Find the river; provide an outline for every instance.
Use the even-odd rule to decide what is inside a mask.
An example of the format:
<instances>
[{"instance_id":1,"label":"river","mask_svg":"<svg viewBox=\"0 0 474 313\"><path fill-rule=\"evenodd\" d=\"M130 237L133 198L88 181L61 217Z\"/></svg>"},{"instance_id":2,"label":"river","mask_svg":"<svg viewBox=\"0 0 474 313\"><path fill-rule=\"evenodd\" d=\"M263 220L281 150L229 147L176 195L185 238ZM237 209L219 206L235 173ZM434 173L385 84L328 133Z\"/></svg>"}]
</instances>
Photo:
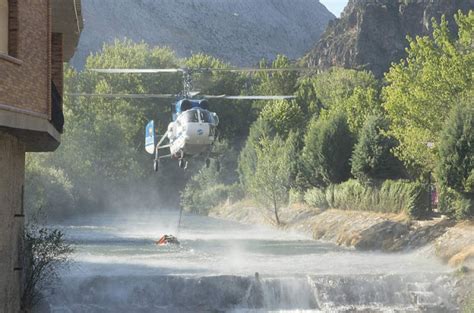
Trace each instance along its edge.
<instances>
[{"instance_id":1,"label":"river","mask_svg":"<svg viewBox=\"0 0 474 313\"><path fill-rule=\"evenodd\" d=\"M457 312L452 276L449 269L421 250L417 252L392 254L361 252L314 240L303 235L256 226L243 225L201 216L184 215L178 232L178 212L139 214L94 216L57 225L67 234L67 240L73 243L75 249L72 266L61 274L61 283L48 291L47 303L52 312L120 312L342 312ZM156 246L155 241L164 233L178 234L181 246Z\"/></svg>"}]
</instances>

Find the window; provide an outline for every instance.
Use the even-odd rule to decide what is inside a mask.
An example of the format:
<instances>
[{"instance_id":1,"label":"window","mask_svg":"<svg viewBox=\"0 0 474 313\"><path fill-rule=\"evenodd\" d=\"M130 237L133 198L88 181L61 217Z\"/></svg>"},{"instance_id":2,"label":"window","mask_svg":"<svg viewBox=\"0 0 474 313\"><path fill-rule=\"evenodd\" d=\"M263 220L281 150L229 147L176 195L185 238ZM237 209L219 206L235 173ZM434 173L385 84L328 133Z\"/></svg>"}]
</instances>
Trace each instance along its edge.
<instances>
[{"instance_id":1,"label":"window","mask_svg":"<svg viewBox=\"0 0 474 313\"><path fill-rule=\"evenodd\" d=\"M9 10L8 1L10 0L0 0L0 53L8 54L9 50L9 16Z\"/></svg>"},{"instance_id":2,"label":"window","mask_svg":"<svg viewBox=\"0 0 474 313\"><path fill-rule=\"evenodd\" d=\"M206 110L199 110L200 114L200 121L203 123L212 123L212 120L210 115L208 111Z\"/></svg>"}]
</instances>

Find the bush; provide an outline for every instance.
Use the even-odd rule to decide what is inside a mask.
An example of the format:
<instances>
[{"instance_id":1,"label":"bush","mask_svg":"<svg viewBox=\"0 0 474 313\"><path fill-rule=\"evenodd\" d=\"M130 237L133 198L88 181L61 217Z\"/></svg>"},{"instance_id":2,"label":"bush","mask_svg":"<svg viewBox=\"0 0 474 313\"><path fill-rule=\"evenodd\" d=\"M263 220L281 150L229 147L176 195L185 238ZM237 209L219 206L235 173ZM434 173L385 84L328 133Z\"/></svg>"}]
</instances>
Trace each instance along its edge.
<instances>
[{"instance_id":1,"label":"bush","mask_svg":"<svg viewBox=\"0 0 474 313\"><path fill-rule=\"evenodd\" d=\"M43 296L42 291L46 288L50 287L58 281L59 277L59 271L67 266L70 262L70 256L74 251L70 244L65 241L63 233L59 230L40 227L35 224L31 224L26 227L25 233L26 257L26 272L22 297L22 310L29 311L41 300Z\"/></svg>"},{"instance_id":2,"label":"bush","mask_svg":"<svg viewBox=\"0 0 474 313\"><path fill-rule=\"evenodd\" d=\"M328 186L325 191L324 200L321 199L323 195L322 191L309 191L308 198L315 203L327 203L327 207L345 210L351 210L370 211L386 213L395 213L406 212L411 218L422 218L429 214L429 193L426 185L418 182L412 182L401 180L396 181L388 180L383 183L381 187L374 187L365 185L355 180L350 180L341 184Z\"/></svg>"},{"instance_id":3,"label":"bush","mask_svg":"<svg viewBox=\"0 0 474 313\"><path fill-rule=\"evenodd\" d=\"M474 200L469 198L466 198L462 196L458 196L458 197L454 203L454 206L455 216L458 220L462 220L472 218L474 215Z\"/></svg>"},{"instance_id":4,"label":"bush","mask_svg":"<svg viewBox=\"0 0 474 313\"><path fill-rule=\"evenodd\" d=\"M211 185L207 188L201 189L196 188L192 185L188 184L182 193L181 204L186 211L202 214L207 214L211 208L213 208L226 201L236 201L243 198L243 192L239 184L228 185L220 184Z\"/></svg>"},{"instance_id":5,"label":"bush","mask_svg":"<svg viewBox=\"0 0 474 313\"><path fill-rule=\"evenodd\" d=\"M326 209L329 207L328 202L327 202L325 193L320 189L318 188L312 188L308 190L307 190L305 194L304 195L304 199L307 204L313 207L319 208L322 209Z\"/></svg>"},{"instance_id":6,"label":"bush","mask_svg":"<svg viewBox=\"0 0 474 313\"><path fill-rule=\"evenodd\" d=\"M340 183L346 180L351 176L350 169L350 159L354 143L353 135L350 131L344 114L338 113L326 120L320 119L311 121L309 128L305 137L305 145L303 151L303 162L305 175L307 179L312 185L317 187Z\"/></svg>"},{"instance_id":7,"label":"bush","mask_svg":"<svg viewBox=\"0 0 474 313\"><path fill-rule=\"evenodd\" d=\"M305 194L301 191L297 189L293 188L291 188L289 192L289 203L292 204L302 203L304 200L304 198Z\"/></svg>"},{"instance_id":8,"label":"bush","mask_svg":"<svg viewBox=\"0 0 474 313\"><path fill-rule=\"evenodd\" d=\"M356 178L363 182L390 179L397 179L403 177L404 168L402 162L392 155L391 150L398 145L397 141L393 138L386 135L389 127L388 121L383 116L372 116L367 119L359 135L359 138L352 155L352 167L351 172Z\"/></svg>"}]
</instances>

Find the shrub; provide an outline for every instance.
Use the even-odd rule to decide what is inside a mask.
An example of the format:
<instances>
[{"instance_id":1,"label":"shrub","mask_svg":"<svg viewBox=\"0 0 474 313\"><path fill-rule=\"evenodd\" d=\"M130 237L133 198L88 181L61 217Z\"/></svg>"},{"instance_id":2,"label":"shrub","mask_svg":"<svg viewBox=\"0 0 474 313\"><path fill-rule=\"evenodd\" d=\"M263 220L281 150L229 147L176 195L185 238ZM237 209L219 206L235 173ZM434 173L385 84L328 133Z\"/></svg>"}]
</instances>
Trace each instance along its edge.
<instances>
[{"instance_id":1,"label":"shrub","mask_svg":"<svg viewBox=\"0 0 474 313\"><path fill-rule=\"evenodd\" d=\"M301 191L297 189L293 188L291 188L289 192L289 203L292 204L302 203L304 200L305 194Z\"/></svg>"},{"instance_id":2,"label":"shrub","mask_svg":"<svg viewBox=\"0 0 474 313\"><path fill-rule=\"evenodd\" d=\"M329 207L328 202L327 202L325 193L320 189L318 188L312 188L308 190L307 190L305 194L304 195L304 201L310 206L322 209L326 209Z\"/></svg>"},{"instance_id":3,"label":"shrub","mask_svg":"<svg viewBox=\"0 0 474 313\"><path fill-rule=\"evenodd\" d=\"M440 212L449 216L454 216L455 211L454 206L454 201L455 203L457 197L457 193L449 187L441 186L440 185L438 199L438 208Z\"/></svg>"},{"instance_id":4,"label":"shrub","mask_svg":"<svg viewBox=\"0 0 474 313\"><path fill-rule=\"evenodd\" d=\"M455 217L459 220L468 219L473 217L474 215L474 200L469 198L466 198L462 196L458 196L454 203L454 205Z\"/></svg>"},{"instance_id":5,"label":"shrub","mask_svg":"<svg viewBox=\"0 0 474 313\"><path fill-rule=\"evenodd\" d=\"M188 184L182 193L181 204L186 211L202 214L207 214L211 208L213 208L226 201L236 201L243 198L243 192L239 184L228 185L220 184L215 184L203 189L195 188L192 184Z\"/></svg>"},{"instance_id":6,"label":"shrub","mask_svg":"<svg viewBox=\"0 0 474 313\"><path fill-rule=\"evenodd\" d=\"M305 139L305 145L303 151L303 163L307 180L314 186L326 186L330 184L336 184L346 180L350 177L350 159L354 143L353 136L348 127L345 115L341 113L336 113L326 120L321 119L317 120L313 119L310 124Z\"/></svg>"},{"instance_id":7,"label":"shrub","mask_svg":"<svg viewBox=\"0 0 474 313\"><path fill-rule=\"evenodd\" d=\"M41 300L43 296L41 291L45 288L51 287L59 278L59 271L67 266L70 262L70 256L74 251L70 244L65 241L63 233L59 230L40 227L35 224L31 224L26 227L25 233L26 257L26 265L25 284L21 300L22 304L22 310L29 311Z\"/></svg>"},{"instance_id":8,"label":"shrub","mask_svg":"<svg viewBox=\"0 0 474 313\"><path fill-rule=\"evenodd\" d=\"M355 180L350 180L341 184L327 186L325 193L325 201L328 207L345 210L350 210L371 211L387 213L395 213L406 212L410 217L415 218L425 217L429 212L429 194L426 185L418 182L411 182L402 180L394 181L388 180L383 183L381 187L367 186ZM319 196L316 191L312 196L317 201L323 202L323 200L319 200Z\"/></svg>"}]
</instances>

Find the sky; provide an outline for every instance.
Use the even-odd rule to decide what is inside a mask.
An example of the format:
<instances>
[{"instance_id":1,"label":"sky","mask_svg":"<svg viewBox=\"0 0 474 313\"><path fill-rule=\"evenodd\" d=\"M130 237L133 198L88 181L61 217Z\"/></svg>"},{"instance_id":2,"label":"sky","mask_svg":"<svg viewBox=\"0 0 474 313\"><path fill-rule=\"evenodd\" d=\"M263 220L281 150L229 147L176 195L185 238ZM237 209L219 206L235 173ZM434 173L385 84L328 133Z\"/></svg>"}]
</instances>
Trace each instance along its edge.
<instances>
[{"instance_id":1,"label":"sky","mask_svg":"<svg viewBox=\"0 0 474 313\"><path fill-rule=\"evenodd\" d=\"M325 5L328 9L330 11L338 18L346 5L348 1L349 0L320 0L321 3Z\"/></svg>"}]
</instances>

